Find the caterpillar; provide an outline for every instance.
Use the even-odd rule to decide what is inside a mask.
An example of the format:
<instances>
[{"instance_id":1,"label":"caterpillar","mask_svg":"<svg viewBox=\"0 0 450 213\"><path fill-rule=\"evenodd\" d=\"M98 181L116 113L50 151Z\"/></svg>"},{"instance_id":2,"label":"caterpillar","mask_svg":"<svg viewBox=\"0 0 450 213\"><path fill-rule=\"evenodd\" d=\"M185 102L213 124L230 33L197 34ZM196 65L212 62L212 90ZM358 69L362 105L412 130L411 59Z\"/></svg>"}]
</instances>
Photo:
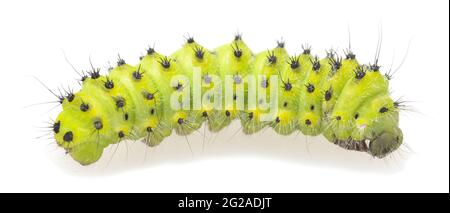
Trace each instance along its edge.
<instances>
[{"instance_id":1,"label":"caterpillar","mask_svg":"<svg viewBox=\"0 0 450 213\"><path fill-rule=\"evenodd\" d=\"M126 140L139 140L151 147L156 146L173 133L180 135L189 135L205 124L211 132L218 132L236 119L240 120L244 134L254 134L266 128L271 128L280 135L289 135L296 131L312 136L323 134L328 141L348 150L366 152L376 158L383 158L399 148L403 140L403 135L399 125L400 101L394 101L389 94L390 73L381 74L377 56L372 64L361 64L357 61L356 56L349 47L341 57L333 50L327 51L327 56L321 59L313 54L309 45L302 46L303 50L300 55L289 55L282 40L277 42L276 47L254 54L243 40L242 35L238 33L231 42L210 50L196 42L193 37L188 37L182 47L171 55L167 56L158 53L154 47L149 47L136 66L128 64L119 56L116 67L111 67L105 75L100 75L100 69L94 67L89 71L81 73L81 89L75 93L70 91L57 97L63 108L51 127L57 144L64 149L76 161L82 165L88 165L97 161L107 146Z\"/></svg>"}]
</instances>

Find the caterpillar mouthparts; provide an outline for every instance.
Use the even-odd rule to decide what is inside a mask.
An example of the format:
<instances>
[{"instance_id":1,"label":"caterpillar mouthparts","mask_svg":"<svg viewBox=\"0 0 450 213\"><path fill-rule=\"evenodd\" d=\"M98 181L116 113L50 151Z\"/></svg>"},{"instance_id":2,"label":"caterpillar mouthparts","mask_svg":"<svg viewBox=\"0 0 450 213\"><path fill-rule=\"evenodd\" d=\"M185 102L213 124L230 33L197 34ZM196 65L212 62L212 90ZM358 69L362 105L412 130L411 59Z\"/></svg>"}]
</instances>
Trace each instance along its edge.
<instances>
[{"instance_id":1,"label":"caterpillar mouthparts","mask_svg":"<svg viewBox=\"0 0 450 213\"><path fill-rule=\"evenodd\" d=\"M345 149L365 152L377 158L383 158L399 148L403 140L402 132L398 126L400 106L389 95L389 75L381 74L377 58L374 64L365 65L359 64L354 53L349 48L341 58L334 50L327 51L327 56L321 59L312 55L310 46L305 45L300 55L289 55L286 50L284 41L278 41L275 48L255 54L249 48L243 40L241 35L237 34L232 41L213 50L209 50L199 44L190 36L182 48L169 56L163 56L152 48L148 48L145 55L140 58L140 63L134 66L128 64L120 56L115 67L110 69L106 75L100 75L100 69L94 69L81 75L82 87L77 93L70 92L59 97L62 108L52 127L57 144L66 150L71 157L82 165L87 165L97 161L107 146L126 140L141 140L149 146L156 146L175 131L178 135L188 135L197 130L205 123L210 131L217 132L239 118L244 134L253 134L265 128L272 128L277 134L288 135L297 131L313 136L322 134L331 142Z\"/></svg>"}]
</instances>

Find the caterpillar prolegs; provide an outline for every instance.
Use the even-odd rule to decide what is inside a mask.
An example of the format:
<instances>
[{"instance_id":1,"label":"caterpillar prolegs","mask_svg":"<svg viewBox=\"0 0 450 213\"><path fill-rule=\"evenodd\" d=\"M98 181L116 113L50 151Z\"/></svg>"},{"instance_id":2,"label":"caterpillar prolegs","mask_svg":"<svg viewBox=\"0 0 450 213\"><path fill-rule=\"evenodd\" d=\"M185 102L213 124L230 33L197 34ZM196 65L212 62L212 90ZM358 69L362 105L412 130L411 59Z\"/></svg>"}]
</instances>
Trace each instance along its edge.
<instances>
[{"instance_id":1,"label":"caterpillar prolegs","mask_svg":"<svg viewBox=\"0 0 450 213\"><path fill-rule=\"evenodd\" d=\"M325 58L321 59L312 55L310 46L303 46L303 52L298 55L289 55L284 47L284 41L279 41L274 49L270 49L254 55L238 33L232 41L211 51L197 43L192 37L187 39L183 47L168 57L156 52L154 48L149 48L138 64L134 66L127 64L120 57L115 67L110 69L106 75L100 75L100 69L94 69L82 75L82 89L75 93L70 92L60 98L63 109L55 121L53 129L57 144L65 149L73 159L83 165L88 165L97 161L106 147L124 140L141 140L150 146L156 146L174 132L180 135L187 135L197 130L205 123L210 131L217 132L239 118L244 134L254 134L265 128L272 128L277 134L288 135L296 131L312 136L323 134L329 141L346 149L366 152L375 157L382 158L394 151L402 144L403 136L398 126L400 103L393 100L389 95L389 74L381 74L377 59L371 64L359 64L350 48L342 58L335 51L329 50Z\"/></svg>"}]
</instances>

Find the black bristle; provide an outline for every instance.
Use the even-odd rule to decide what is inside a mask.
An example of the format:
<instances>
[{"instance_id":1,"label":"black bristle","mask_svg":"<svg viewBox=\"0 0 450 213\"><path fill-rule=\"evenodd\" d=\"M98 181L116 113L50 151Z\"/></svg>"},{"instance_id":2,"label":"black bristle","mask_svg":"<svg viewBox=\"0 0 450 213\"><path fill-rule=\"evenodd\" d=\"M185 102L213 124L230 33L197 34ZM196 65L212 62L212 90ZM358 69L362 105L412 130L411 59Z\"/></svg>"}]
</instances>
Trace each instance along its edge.
<instances>
[{"instance_id":1,"label":"black bristle","mask_svg":"<svg viewBox=\"0 0 450 213\"><path fill-rule=\"evenodd\" d=\"M85 103L82 103L80 106L80 110L83 112L85 112L89 110L89 104Z\"/></svg>"},{"instance_id":2,"label":"black bristle","mask_svg":"<svg viewBox=\"0 0 450 213\"><path fill-rule=\"evenodd\" d=\"M174 90L178 91L182 91L183 89L184 88L182 83L180 82L178 82L176 86L172 87L174 88Z\"/></svg>"},{"instance_id":3,"label":"black bristle","mask_svg":"<svg viewBox=\"0 0 450 213\"><path fill-rule=\"evenodd\" d=\"M300 57L295 56L291 56L288 61L287 63L289 64L292 70L294 70L300 67L299 58Z\"/></svg>"},{"instance_id":4,"label":"black bristle","mask_svg":"<svg viewBox=\"0 0 450 213\"><path fill-rule=\"evenodd\" d=\"M186 42L190 44L195 42L194 37L193 36L189 36L186 38Z\"/></svg>"},{"instance_id":5,"label":"black bristle","mask_svg":"<svg viewBox=\"0 0 450 213\"><path fill-rule=\"evenodd\" d=\"M330 50L326 50L326 54L327 56L326 57L330 59L334 58L336 53L333 49L328 49Z\"/></svg>"},{"instance_id":6,"label":"black bristle","mask_svg":"<svg viewBox=\"0 0 450 213\"><path fill-rule=\"evenodd\" d=\"M207 74L204 76L204 82L207 84L211 83L212 78Z\"/></svg>"},{"instance_id":7,"label":"black bristle","mask_svg":"<svg viewBox=\"0 0 450 213\"><path fill-rule=\"evenodd\" d=\"M108 89L113 89L114 87L114 82L110 79L107 77L106 76L106 81L104 83L105 88Z\"/></svg>"},{"instance_id":8,"label":"black bristle","mask_svg":"<svg viewBox=\"0 0 450 213\"><path fill-rule=\"evenodd\" d=\"M103 128L103 123L99 120L98 120L94 122L94 128L97 130L99 130Z\"/></svg>"},{"instance_id":9,"label":"black bristle","mask_svg":"<svg viewBox=\"0 0 450 213\"><path fill-rule=\"evenodd\" d=\"M329 88L325 93L324 97L325 95L325 101L329 101L331 99L332 95L332 88Z\"/></svg>"},{"instance_id":10,"label":"black bristle","mask_svg":"<svg viewBox=\"0 0 450 213\"><path fill-rule=\"evenodd\" d=\"M285 83L284 82L284 87L285 91L290 91L292 89L292 85L289 81Z\"/></svg>"},{"instance_id":11,"label":"black bristle","mask_svg":"<svg viewBox=\"0 0 450 213\"><path fill-rule=\"evenodd\" d=\"M320 70L321 65L319 60L317 56L312 60L311 59L312 67L313 71L317 71L316 72Z\"/></svg>"},{"instance_id":12,"label":"black bristle","mask_svg":"<svg viewBox=\"0 0 450 213\"><path fill-rule=\"evenodd\" d=\"M125 60L120 57L120 54L118 57L117 66L121 66L126 64Z\"/></svg>"},{"instance_id":13,"label":"black bristle","mask_svg":"<svg viewBox=\"0 0 450 213\"><path fill-rule=\"evenodd\" d=\"M277 41L277 48L284 48L285 46L285 41L282 39L278 40Z\"/></svg>"},{"instance_id":14,"label":"black bristle","mask_svg":"<svg viewBox=\"0 0 450 213\"><path fill-rule=\"evenodd\" d=\"M375 72L379 71L380 67L377 63L373 64L372 64L368 67L370 67L370 70Z\"/></svg>"},{"instance_id":15,"label":"black bristle","mask_svg":"<svg viewBox=\"0 0 450 213\"><path fill-rule=\"evenodd\" d=\"M306 119L305 122L305 124L309 126L309 125L313 124L312 123L310 119Z\"/></svg>"},{"instance_id":16,"label":"black bristle","mask_svg":"<svg viewBox=\"0 0 450 213\"><path fill-rule=\"evenodd\" d=\"M266 57L268 61L269 64L276 64L277 60L277 58L274 53L274 51L268 51L268 53Z\"/></svg>"},{"instance_id":17,"label":"black bristle","mask_svg":"<svg viewBox=\"0 0 450 213\"><path fill-rule=\"evenodd\" d=\"M242 82L242 78L237 74L235 75L234 75L233 79L235 84L241 84Z\"/></svg>"},{"instance_id":18,"label":"black bristle","mask_svg":"<svg viewBox=\"0 0 450 213\"><path fill-rule=\"evenodd\" d=\"M235 33L234 37L234 41L237 41L242 40L242 33L236 32L238 33Z\"/></svg>"},{"instance_id":19,"label":"black bristle","mask_svg":"<svg viewBox=\"0 0 450 213\"><path fill-rule=\"evenodd\" d=\"M100 77L100 69L98 68L96 69L91 70L93 71L89 71L87 72L90 77L90 78L95 79L96 79Z\"/></svg>"},{"instance_id":20,"label":"black bristle","mask_svg":"<svg viewBox=\"0 0 450 213\"><path fill-rule=\"evenodd\" d=\"M67 98L68 102L72 102L74 100L75 96L75 94L71 92L68 92L66 96L66 100Z\"/></svg>"},{"instance_id":21,"label":"black bristle","mask_svg":"<svg viewBox=\"0 0 450 213\"><path fill-rule=\"evenodd\" d=\"M281 121L279 117L276 117L275 121L276 123L280 123Z\"/></svg>"},{"instance_id":22,"label":"black bristle","mask_svg":"<svg viewBox=\"0 0 450 213\"><path fill-rule=\"evenodd\" d=\"M144 97L148 100L153 100L154 99L154 95L155 94L146 92L145 94L144 92Z\"/></svg>"},{"instance_id":23,"label":"black bristle","mask_svg":"<svg viewBox=\"0 0 450 213\"><path fill-rule=\"evenodd\" d=\"M346 54L346 59L349 60L353 60L357 57L356 56L350 49L346 49L348 50L344 51L345 56Z\"/></svg>"},{"instance_id":24,"label":"black bristle","mask_svg":"<svg viewBox=\"0 0 450 213\"><path fill-rule=\"evenodd\" d=\"M354 72L355 72L355 78L359 80L360 80L365 76L366 72L362 66L360 66L356 68Z\"/></svg>"},{"instance_id":25,"label":"black bristle","mask_svg":"<svg viewBox=\"0 0 450 213\"><path fill-rule=\"evenodd\" d=\"M269 85L269 81L266 79L265 79L261 81L261 87L263 88L267 88Z\"/></svg>"},{"instance_id":26,"label":"black bristle","mask_svg":"<svg viewBox=\"0 0 450 213\"><path fill-rule=\"evenodd\" d=\"M125 99L120 97L116 100L116 107L119 108L123 108L125 105Z\"/></svg>"},{"instance_id":27,"label":"black bristle","mask_svg":"<svg viewBox=\"0 0 450 213\"><path fill-rule=\"evenodd\" d=\"M124 132L123 131L119 131L118 136L120 138L124 138L125 136Z\"/></svg>"},{"instance_id":28,"label":"black bristle","mask_svg":"<svg viewBox=\"0 0 450 213\"><path fill-rule=\"evenodd\" d=\"M307 44L304 45L303 46L302 44L303 54L307 55L311 54L311 46Z\"/></svg>"},{"instance_id":29,"label":"black bristle","mask_svg":"<svg viewBox=\"0 0 450 213\"><path fill-rule=\"evenodd\" d=\"M155 53L155 51L154 47L150 47L146 50L147 54L147 55L151 55Z\"/></svg>"},{"instance_id":30,"label":"black bristle","mask_svg":"<svg viewBox=\"0 0 450 213\"><path fill-rule=\"evenodd\" d=\"M72 131L69 131L65 133L63 137L63 140L66 142L71 142L73 139L73 135Z\"/></svg>"},{"instance_id":31,"label":"black bristle","mask_svg":"<svg viewBox=\"0 0 450 213\"><path fill-rule=\"evenodd\" d=\"M338 57L336 58L332 57L331 56L330 61L329 63L332 68L333 73L340 69L342 66L342 58Z\"/></svg>"},{"instance_id":32,"label":"black bristle","mask_svg":"<svg viewBox=\"0 0 450 213\"><path fill-rule=\"evenodd\" d=\"M132 77L136 80L141 80L143 76L143 73L145 72L141 71L140 66L139 66L137 71L135 71L132 73Z\"/></svg>"},{"instance_id":33,"label":"black bristle","mask_svg":"<svg viewBox=\"0 0 450 213\"><path fill-rule=\"evenodd\" d=\"M172 59L171 59L166 56L163 57L162 56L158 62L160 63L162 67L166 69L170 68L171 62Z\"/></svg>"},{"instance_id":34,"label":"black bristle","mask_svg":"<svg viewBox=\"0 0 450 213\"><path fill-rule=\"evenodd\" d=\"M382 113L384 113L388 111L389 109L387 107L384 107L380 108L379 112Z\"/></svg>"},{"instance_id":35,"label":"black bristle","mask_svg":"<svg viewBox=\"0 0 450 213\"><path fill-rule=\"evenodd\" d=\"M52 129L53 127L53 131L55 134L59 133L61 123L62 122L58 121L54 123Z\"/></svg>"},{"instance_id":36,"label":"black bristle","mask_svg":"<svg viewBox=\"0 0 450 213\"><path fill-rule=\"evenodd\" d=\"M208 117L208 113L205 111L202 112L202 117Z\"/></svg>"},{"instance_id":37,"label":"black bristle","mask_svg":"<svg viewBox=\"0 0 450 213\"><path fill-rule=\"evenodd\" d=\"M313 84L309 83L306 85L307 91L307 92L311 93L314 92L315 88Z\"/></svg>"},{"instance_id":38,"label":"black bristle","mask_svg":"<svg viewBox=\"0 0 450 213\"><path fill-rule=\"evenodd\" d=\"M202 60L204 56L205 52L202 47L197 46L195 47L194 48L194 54L198 59Z\"/></svg>"},{"instance_id":39,"label":"black bristle","mask_svg":"<svg viewBox=\"0 0 450 213\"><path fill-rule=\"evenodd\" d=\"M234 47L232 44L231 46L233 50L233 53L236 58L240 58L243 54L242 48L241 50L236 42Z\"/></svg>"}]
</instances>

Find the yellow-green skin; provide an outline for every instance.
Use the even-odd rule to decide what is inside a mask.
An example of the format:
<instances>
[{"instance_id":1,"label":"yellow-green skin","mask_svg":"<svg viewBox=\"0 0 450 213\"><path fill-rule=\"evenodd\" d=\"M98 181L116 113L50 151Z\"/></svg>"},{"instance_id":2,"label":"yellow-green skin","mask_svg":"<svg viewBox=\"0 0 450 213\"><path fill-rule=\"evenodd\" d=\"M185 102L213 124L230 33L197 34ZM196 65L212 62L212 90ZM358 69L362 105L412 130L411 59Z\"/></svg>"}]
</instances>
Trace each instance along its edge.
<instances>
[{"instance_id":1,"label":"yellow-green skin","mask_svg":"<svg viewBox=\"0 0 450 213\"><path fill-rule=\"evenodd\" d=\"M359 65L353 56L341 61L331 55L321 60L311 55L309 50L297 56L289 56L283 45L279 45L273 49L254 55L241 38L237 37L232 42L210 51L191 40L169 57L163 56L151 49L135 67L121 62L105 76L93 75L84 79L82 89L70 99L66 98L62 104L63 110L57 118L54 126L55 138L59 146L63 147L80 164L87 165L97 161L106 147L126 139L137 140L142 139L149 146L157 145L174 130L178 135L187 135L201 127L204 121L211 132L217 132L227 126L235 119L240 119L245 134L252 134L269 127L279 134L288 135L298 131L311 136L323 134L329 141L348 149L368 152L376 157L383 157L395 150L402 144L403 135L398 126L398 108L389 95L387 78L378 71L366 66ZM256 106L250 107L247 94L251 85L267 102L271 96L270 85L263 82L273 75L277 76L278 90L272 94L276 97L278 109L271 120L261 121L261 116L269 111L257 102ZM193 102L194 85L201 90L200 96L212 101L216 98L222 100L222 108L217 109L212 102ZM224 84L226 75L233 75L232 91L228 91L210 81L210 76L217 76ZM180 104L185 97L189 99L181 105L191 108L172 109L170 99L173 93L178 93ZM233 96L233 105L224 106L227 94ZM245 76L255 77L259 80L253 85L248 82ZM185 76L187 81L180 80L172 81L173 77L178 75ZM244 109L237 107L237 102L241 97L244 102ZM362 77L357 75L357 71L363 72ZM113 86L106 86L113 81ZM193 75L200 75L200 79Z\"/></svg>"}]
</instances>

